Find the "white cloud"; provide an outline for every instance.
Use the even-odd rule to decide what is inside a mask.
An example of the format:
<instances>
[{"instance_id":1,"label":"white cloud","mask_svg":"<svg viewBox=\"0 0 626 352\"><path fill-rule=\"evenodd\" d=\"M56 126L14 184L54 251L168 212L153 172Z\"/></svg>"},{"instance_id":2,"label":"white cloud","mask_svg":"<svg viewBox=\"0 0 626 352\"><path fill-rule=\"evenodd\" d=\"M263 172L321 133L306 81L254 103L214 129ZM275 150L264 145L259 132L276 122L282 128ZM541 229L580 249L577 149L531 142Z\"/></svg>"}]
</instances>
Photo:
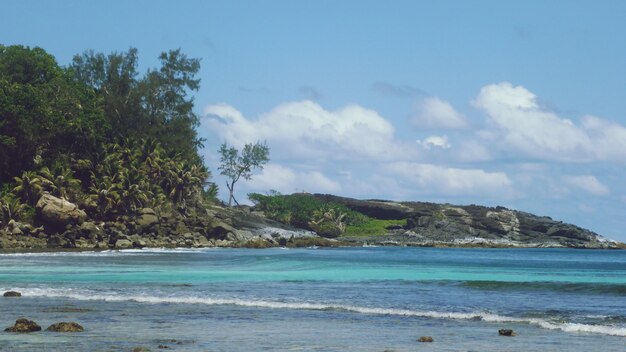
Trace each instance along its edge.
<instances>
[{"instance_id":1,"label":"white cloud","mask_svg":"<svg viewBox=\"0 0 626 352\"><path fill-rule=\"evenodd\" d=\"M589 175L578 175L576 176L566 176L563 178L566 184L570 186L581 190L592 195L599 196L603 196L609 194L609 188L605 185L600 182L595 176Z\"/></svg>"},{"instance_id":2,"label":"white cloud","mask_svg":"<svg viewBox=\"0 0 626 352\"><path fill-rule=\"evenodd\" d=\"M514 86L507 82L484 86L472 104L486 113L494 129L478 132L479 136L497 145L498 149L511 149L524 155L541 159L567 161L626 161L626 128L618 123L608 121L592 116L585 116L579 125L538 105L537 96L522 86Z\"/></svg>"},{"instance_id":3,"label":"white cloud","mask_svg":"<svg viewBox=\"0 0 626 352\"><path fill-rule=\"evenodd\" d=\"M510 197L515 193L513 189L513 183L505 173L501 172L487 172L481 169L467 169L453 168L430 164L423 164L408 162L395 162L388 165L385 169L407 181L416 192L424 194L441 194L454 196L469 195L485 196L483 195L497 196L503 198Z\"/></svg>"},{"instance_id":4,"label":"white cloud","mask_svg":"<svg viewBox=\"0 0 626 352\"><path fill-rule=\"evenodd\" d=\"M422 128L459 129L469 127L464 116L456 111L449 103L437 97L427 97L421 101L418 105L416 114L411 118L411 122L417 126Z\"/></svg>"},{"instance_id":5,"label":"white cloud","mask_svg":"<svg viewBox=\"0 0 626 352\"><path fill-rule=\"evenodd\" d=\"M526 154L534 157L554 159L578 159L588 157L592 144L588 135L569 120L561 118L554 113L541 108L538 104L536 96L525 88L520 86L514 87L507 82L482 87L478 96L472 103L476 107L485 111L491 120L504 135L504 143Z\"/></svg>"},{"instance_id":6,"label":"white cloud","mask_svg":"<svg viewBox=\"0 0 626 352\"><path fill-rule=\"evenodd\" d=\"M457 148L455 148L453 155L455 159L461 162L483 162L491 160L493 158L490 151L483 145L475 140L462 140Z\"/></svg>"},{"instance_id":7,"label":"white cloud","mask_svg":"<svg viewBox=\"0 0 626 352\"><path fill-rule=\"evenodd\" d=\"M271 190L276 190L282 193L290 193L304 191L313 193L338 192L341 190L341 186L318 171L294 171L293 169L277 164L271 163L266 165L262 171L250 180L244 180L246 187L257 192L265 192Z\"/></svg>"},{"instance_id":8,"label":"white cloud","mask_svg":"<svg viewBox=\"0 0 626 352\"><path fill-rule=\"evenodd\" d=\"M428 137L423 141L417 140L416 142L420 145L427 149L430 149L434 147L437 148L447 149L451 147L451 146L448 141L448 137L444 135L445 136L432 136Z\"/></svg>"},{"instance_id":9,"label":"white cloud","mask_svg":"<svg viewBox=\"0 0 626 352\"><path fill-rule=\"evenodd\" d=\"M209 105L204 110L207 118L203 119L201 127L210 130L227 142L239 147L248 142L259 140L266 140L272 149L273 156L277 153L286 158L299 159L380 160L391 160L411 152L394 140L394 129L391 123L382 117L375 111L356 105L350 105L335 111L326 110L316 103L309 101L284 103L256 119L245 118L237 109L227 105Z\"/></svg>"},{"instance_id":10,"label":"white cloud","mask_svg":"<svg viewBox=\"0 0 626 352\"><path fill-rule=\"evenodd\" d=\"M593 148L596 158L603 160L617 160L626 161L626 128L620 124L604 120L600 118L592 116L585 116L582 121L582 126L589 135L592 140Z\"/></svg>"}]
</instances>

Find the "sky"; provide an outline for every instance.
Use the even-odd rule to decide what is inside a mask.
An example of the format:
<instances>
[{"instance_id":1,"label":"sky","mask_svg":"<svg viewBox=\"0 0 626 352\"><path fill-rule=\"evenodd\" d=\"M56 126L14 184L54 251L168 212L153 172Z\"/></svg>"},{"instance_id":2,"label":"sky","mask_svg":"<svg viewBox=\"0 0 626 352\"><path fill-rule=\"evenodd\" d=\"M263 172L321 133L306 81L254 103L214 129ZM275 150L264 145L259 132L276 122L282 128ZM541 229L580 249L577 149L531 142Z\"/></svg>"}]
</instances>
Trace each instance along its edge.
<instances>
[{"instance_id":1,"label":"sky","mask_svg":"<svg viewBox=\"0 0 626 352\"><path fill-rule=\"evenodd\" d=\"M0 45L40 46L56 57L60 65L69 65L73 56L89 49L106 53L138 48L141 72L158 65L159 52L179 48L190 57L201 58L201 88L195 95L195 110L202 121L197 132L207 140L201 153L226 199L225 179L219 175L218 145L225 142L239 148L247 143L266 142L270 149L270 162L250 180L236 184L236 198L245 203L247 192L292 192L331 193L349 197L423 201L500 206L547 216L584 227L613 239L626 241L626 169L626 1L348 1L155 1L18 1L0 0Z\"/></svg>"}]
</instances>

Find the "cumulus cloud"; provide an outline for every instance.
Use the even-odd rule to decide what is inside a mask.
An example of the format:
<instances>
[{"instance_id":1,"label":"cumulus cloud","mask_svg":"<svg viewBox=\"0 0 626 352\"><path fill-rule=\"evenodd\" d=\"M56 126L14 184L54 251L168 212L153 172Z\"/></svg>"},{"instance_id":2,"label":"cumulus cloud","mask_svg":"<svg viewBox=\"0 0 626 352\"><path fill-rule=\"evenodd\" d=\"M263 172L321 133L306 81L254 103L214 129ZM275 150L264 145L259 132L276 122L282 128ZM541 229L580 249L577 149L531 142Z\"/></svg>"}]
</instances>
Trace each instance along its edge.
<instances>
[{"instance_id":1,"label":"cumulus cloud","mask_svg":"<svg viewBox=\"0 0 626 352\"><path fill-rule=\"evenodd\" d=\"M477 195L482 196L486 195L502 197L512 196L515 193L513 189L513 183L505 173L501 172L488 172L481 169L464 169L447 167L430 164L424 164L408 162L395 162L389 164L386 168L386 170L402 178L412 186L417 192L425 194L441 194L453 196L472 195Z\"/></svg>"},{"instance_id":2,"label":"cumulus cloud","mask_svg":"<svg viewBox=\"0 0 626 352\"><path fill-rule=\"evenodd\" d=\"M597 196L603 196L609 194L609 188L605 185L600 182L595 176L589 175L578 175L576 176L565 176L564 179L565 183L572 187L583 191L589 194Z\"/></svg>"},{"instance_id":3,"label":"cumulus cloud","mask_svg":"<svg viewBox=\"0 0 626 352\"><path fill-rule=\"evenodd\" d=\"M262 171L250 180L243 181L247 187L255 191L264 192L262 191L276 190L282 193L291 193L299 191L316 192L338 192L342 189L339 184L318 171L296 171L291 168L277 164L271 163L266 165Z\"/></svg>"},{"instance_id":4,"label":"cumulus cloud","mask_svg":"<svg viewBox=\"0 0 626 352\"><path fill-rule=\"evenodd\" d=\"M294 159L306 159L361 160L388 160L407 155L411 152L395 141L393 125L375 111L356 105L350 105L335 111L328 111L312 101L304 101L282 104L256 119L247 118L232 106L222 104L206 106L205 111L206 117L200 126L217 134L222 140L239 147L250 141L266 140L272 149L272 154Z\"/></svg>"},{"instance_id":5,"label":"cumulus cloud","mask_svg":"<svg viewBox=\"0 0 626 352\"><path fill-rule=\"evenodd\" d=\"M562 159L575 159L587 157L592 144L587 134L579 128L570 120L561 118L554 113L546 110L538 105L536 96L525 88L520 86L514 87L508 82L486 86L482 88L478 96L473 102L475 106L485 111L491 120L504 133L504 141L514 148L534 157Z\"/></svg>"},{"instance_id":6,"label":"cumulus cloud","mask_svg":"<svg viewBox=\"0 0 626 352\"><path fill-rule=\"evenodd\" d=\"M496 130L483 132L483 136L495 143L503 143L507 147L528 156L543 159L567 161L582 161L609 160L626 161L626 153L621 152L626 149L626 129L622 125L591 116L584 117L581 124L577 125L572 121L562 117L538 104L536 95L521 86L514 86L507 82L484 86L472 104L486 113Z\"/></svg>"},{"instance_id":7,"label":"cumulus cloud","mask_svg":"<svg viewBox=\"0 0 626 352\"><path fill-rule=\"evenodd\" d=\"M432 136L428 137L422 141L420 140L415 141L420 145L426 149L436 148L447 149L451 147L451 146L448 141L448 137L444 135L445 136Z\"/></svg>"},{"instance_id":8,"label":"cumulus cloud","mask_svg":"<svg viewBox=\"0 0 626 352\"><path fill-rule=\"evenodd\" d=\"M592 116L585 116L582 121L582 126L588 134L592 140L595 157L602 160L626 160L626 132L626 128L620 124L604 120L600 118Z\"/></svg>"},{"instance_id":9,"label":"cumulus cloud","mask_svg":"<svg viewBox=\"0 0 626 352\"><path fill-rule=\"evenodd\" d=\"M422 128L445 129L462 129L468 127L468 124L464 116L456 111L448 102L436 97L426 97L418 104L416 114L411 118L411 122L415 125Z\"/></svg>"}]
</instances>

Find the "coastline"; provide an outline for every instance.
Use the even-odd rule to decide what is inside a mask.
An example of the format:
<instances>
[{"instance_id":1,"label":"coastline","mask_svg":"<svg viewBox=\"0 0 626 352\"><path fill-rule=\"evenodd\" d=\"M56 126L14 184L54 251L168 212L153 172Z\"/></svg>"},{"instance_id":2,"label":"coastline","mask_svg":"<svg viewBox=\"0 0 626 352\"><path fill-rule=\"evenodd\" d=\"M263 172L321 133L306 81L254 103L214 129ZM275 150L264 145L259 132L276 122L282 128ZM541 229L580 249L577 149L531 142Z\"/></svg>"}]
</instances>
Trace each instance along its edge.
<instances>
[{"instance_id":1,"label":"coastline","mask_svg":"<svg viewBox=\"0 0 626 352\"><path fill-rule=\"evenodd\" d=\"M298 228L271 218L255 207L230 208L214 205L198 208L189 213L143 208L128 214L119 214L114 218L106 221L90 219L83 211L81 217L68 216L78 208L67 201L49 196L44 197L64 206L44 208L36 214L37 226L12 220L0 231L0 252L87 250L105 250L139 248L239 248L373 246L394 246L480 248L570 248L593 249L626 249L626 244L606 239L588 230L543 217L502 208L409 202L399 203L375 200L359 200L328 195L296 194L304 202L312 200L335 204L366 218L380 232L374 235L354 229L349 233L323 236L309 229Z\"/></svg>"}]
</instances>

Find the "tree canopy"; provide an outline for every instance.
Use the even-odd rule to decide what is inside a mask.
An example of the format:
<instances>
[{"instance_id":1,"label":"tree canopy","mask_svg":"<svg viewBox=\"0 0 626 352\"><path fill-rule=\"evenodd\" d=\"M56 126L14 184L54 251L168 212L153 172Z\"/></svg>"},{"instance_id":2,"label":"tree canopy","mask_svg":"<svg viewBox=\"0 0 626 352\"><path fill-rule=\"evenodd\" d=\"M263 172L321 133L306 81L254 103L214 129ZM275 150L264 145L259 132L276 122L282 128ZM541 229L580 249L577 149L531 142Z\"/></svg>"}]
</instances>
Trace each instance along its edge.
<instances>
[{"instance_id":1,"label":"tree canopy","mask_svg":"<svg viewBox=\"0 0 626 352\"><path fill-rule=\"evenodd\" d=\"M246 144L240 154L236 148L223 143L219 150L221 157L221 163L219 169L222 175L226 176L228 180L226 184L229 191L229 199L228 203L230 207L233 201L238 204L234 196L234 186L239 180L242 177L247 180L251 179L253 170L257 168L262 169L264 164L269 161L269 147L265 144L259 142Z\"/></svg>"},{"instance_id":2,"label":"tree canopy","mask_svg":"<svg viewBox=\"0 0 626 352\"><path fill-rule=\"evenodd\" d=\"M179 154L187 161L198 162L197 147L203 145L195 130L199 123L199 119L193 111L193 98L188 94L199 89L200 80L195 78L200 68L200 59L189 58L178 49L162 53L159 57L161 64L160 69L151 69L141 76L137 71L138 62L137 49L131 48L127 52L104 54L91 51L75 56L70 69L78 80L98 92L102 97L104 111L112 128L109 137L140 138L156 138L169 154Z\"/></svg>"},{"instance_id":3,"label":"tree canopy","mask_svg":"<svg viewBox=\"0 0 626 352\"><path fill-rule=\"evenodd\" d=\"M20 46L0 46L0 183L8 181L15 176L34 167L36 155L48 160L55 160L73 154L84 154L97 149L103 138L110 130L108 122L101 108L101 98L92 90L75 80L71 72L60 67L53 57L40 48L31 48Z\"/></svg>"}]
</instances>

